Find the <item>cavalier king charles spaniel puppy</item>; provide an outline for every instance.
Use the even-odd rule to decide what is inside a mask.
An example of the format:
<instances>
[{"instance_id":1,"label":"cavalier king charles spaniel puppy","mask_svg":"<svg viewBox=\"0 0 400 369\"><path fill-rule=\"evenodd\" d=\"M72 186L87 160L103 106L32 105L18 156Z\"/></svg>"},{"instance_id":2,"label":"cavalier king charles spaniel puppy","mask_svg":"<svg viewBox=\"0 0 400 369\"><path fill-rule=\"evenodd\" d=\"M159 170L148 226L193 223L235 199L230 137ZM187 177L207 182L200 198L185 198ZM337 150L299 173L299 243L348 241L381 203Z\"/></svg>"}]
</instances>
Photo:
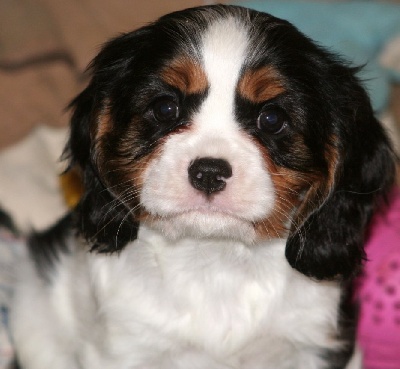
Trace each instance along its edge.
<instances>
[{"instance_id":1,"label":"cavalier king charles spaniel puppy","mask_svg":"<svg viewBox=\"0 0 400 369\"><path fill-rule=\"evenodd\" d=\"M71 134L65 151L71 166L81 169L85 191L77 207L48 231L31 235L15 298L12 326L18 359L23 369L330 369L359 368L359 354L355 348L354 325L346 291L362 263L366 227L376 204L392 182L394 170L393 154L385 132L374 116L368 97L355 75L357 71L311 41L287 21L242 7L217 5L177 11L133 32L124 34L106 43L90 65L91 79L85 90L72 102Z\"/></svg>"}]
</instances>

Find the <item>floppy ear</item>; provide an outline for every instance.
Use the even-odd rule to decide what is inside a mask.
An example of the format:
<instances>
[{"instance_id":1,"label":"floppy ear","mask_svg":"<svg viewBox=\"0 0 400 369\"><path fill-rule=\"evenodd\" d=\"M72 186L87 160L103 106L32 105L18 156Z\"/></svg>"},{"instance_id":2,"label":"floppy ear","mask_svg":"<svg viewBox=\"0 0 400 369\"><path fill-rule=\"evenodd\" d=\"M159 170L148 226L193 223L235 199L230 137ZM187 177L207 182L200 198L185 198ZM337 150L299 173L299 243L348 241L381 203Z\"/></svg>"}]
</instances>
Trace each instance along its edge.
<instances>
[{"instance_id":1,"label":"floppy ear","mask_svg":"<svg viewBox=\"0 0 400 369\"><path fill-rule=\"evenodd\" d=\"M108 151L110 146L119 146L114 142L109 142L109 135L122 136L112 122L113 117L109 111L111 100L121 100L126 97L115 96L121 89L122 82L126 77L137 50L132 48L132 44L146 32L146 28L117 37L106 44L90 65L91 79L86 89L71 102L70 107L73 111L70 129L70 137L64 152L64 158L68 158L70 162L69 167L78 167L82 174L84 185L84 193L76 209L76 226L81 235L88 241L92 249L101 252L112 252L121 250L127 243L137 237L138 224L133 218L133 209L122 202L121 196L113 192L110 184L106 183L105 176L110 170L106 167ZM122 183L115 173L115 182ZM124 106L130 106L127 102Z\"/></svg>"},{"instance_id":2,"label":"floppy ear","mask_svg":"<svg viewBox=\"0 0 400 369\"><path fill-rule=\"evenodd\" d=\"M291 266L305 275L319 279L348 278L355 273L365 257L363 247L365 231L375 206L393 182L394 174L394 156L384 130L374 116L368 97L355 78L352 76L345 81L336 83L342 89L336 92L330 103L334 130L333 144L328 151L331 162L328 166L330 170L330 179L315 183L307 192L295 215L286 246L286 256Z\"/></svg>"},{"instance_id":3,"label":"floppy ear","mask_svg":"<svg viewBox=\"0 0 400 369\"><path fill-rule=\"evenodd\" d=\"M111 192L103 182L99 173L96 163L93 133L101 104L96 98L96 90L92 83L70 104L73 111L70 130L70 137L64 152L64 156L68 157L70 161L69 168L77 166L82 174L84 185L84 193L75 210L77 228L80 233L91 244L91 249L100 252L112 252L121 250L128 242L136 238L138 225L130 216L128 208Z\"/></svg>"}]
</instances>

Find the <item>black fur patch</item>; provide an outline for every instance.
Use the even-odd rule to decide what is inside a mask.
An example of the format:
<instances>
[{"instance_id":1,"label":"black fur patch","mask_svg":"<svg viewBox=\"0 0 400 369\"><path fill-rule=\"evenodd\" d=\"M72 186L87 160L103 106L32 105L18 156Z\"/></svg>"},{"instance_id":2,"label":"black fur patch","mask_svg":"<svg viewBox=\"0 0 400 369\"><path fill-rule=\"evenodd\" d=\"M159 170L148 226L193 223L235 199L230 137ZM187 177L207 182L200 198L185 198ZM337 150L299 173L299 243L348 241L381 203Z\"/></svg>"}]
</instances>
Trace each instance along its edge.
<instances>
[{"instance_id":1,"label":"black fur patch","mask_svg":"<svg viewBox=\"0 0 400 369\"><path fill-rule=\"evenodd\" d=\"M343 345L340 349L327 351L323 356L329 364L328 369L345 369L352 357L355 351L356 334L358 318L358 311L357 307L352 300L353 292L351 285L348 285L343 287L344 294L341 301L339 309L339 320L338 318L339 334L338 339Z\"/></svg>"},{"instance_id":2,"label":"black fur patch","mask_svg":"<svg viewBox=\"0 0 400 369\"><path fill-rule=\"evenodd\" d=\"M61 255L69 252L67 244L69 235L72 234L73 224L72 219L72 215L68 214L52 227L42 232L33 233L29 238L27 242L29 253L32 260L33 260L39 275L47 282L51 282L51 276Z\"/></svg>"},{"instance_id":3,"label":"black fur patch","mask_svg":"<svg viewBox=\"0 0 400 369\"><path fill-rule=\"evenodd\" d=\"M3 226L15 235L19 234L18 233L17 228L14 223L10 215L0 208L0 226Z\"/></svg>"}]
</instances>

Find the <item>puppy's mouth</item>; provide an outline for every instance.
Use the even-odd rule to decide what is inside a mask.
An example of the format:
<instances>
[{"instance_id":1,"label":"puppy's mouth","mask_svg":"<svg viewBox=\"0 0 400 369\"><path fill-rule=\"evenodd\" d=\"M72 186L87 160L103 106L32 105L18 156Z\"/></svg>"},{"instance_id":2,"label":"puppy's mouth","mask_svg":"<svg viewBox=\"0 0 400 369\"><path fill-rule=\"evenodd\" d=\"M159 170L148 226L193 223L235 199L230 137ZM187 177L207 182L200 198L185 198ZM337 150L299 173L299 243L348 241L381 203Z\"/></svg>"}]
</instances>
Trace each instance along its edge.
<instances>
[{"instance_id":1,"label":"puppy's mouth","mask_svg":"<svg viewBox=\"0 0 400 369\"><path fill-rule=\"evenodd\" d=\"M151 227L160 230L167 238L174 239L185 237L204 238L219 238L239 240L249 243L253 242L256 234L254 222L239 216L212 206L205 206L193 208L161 215L144 212L141 217L141 221Z\"/></svg>"},{"instance_id":2,"label":"puppy's mouth","mask_svg":"<svg viewBox=\"0 0 400 369\"><path fill-rule=\"evenodd\" d=\"M190 217L194 217L200 219L204 217L212 219L230 219L238 221L238 222L242 222L251 224L252 222L244 218L232 213L217 208L211 207L199 207L199 208L187 210L170 215L171 218L178 217L183 217L187 216Z\"/></svg>"}]
</instances>

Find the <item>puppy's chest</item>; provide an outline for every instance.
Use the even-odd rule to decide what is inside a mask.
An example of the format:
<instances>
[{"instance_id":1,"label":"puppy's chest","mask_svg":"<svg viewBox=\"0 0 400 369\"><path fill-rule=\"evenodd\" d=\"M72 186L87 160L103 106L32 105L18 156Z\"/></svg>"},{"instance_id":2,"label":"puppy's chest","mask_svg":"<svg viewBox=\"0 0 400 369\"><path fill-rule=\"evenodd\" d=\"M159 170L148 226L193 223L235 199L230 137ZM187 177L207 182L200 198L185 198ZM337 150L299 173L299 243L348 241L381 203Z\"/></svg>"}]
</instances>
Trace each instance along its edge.
<instances>
[{"instance_id":1,"label":"puppy's chest","mask_svg":"<svg viewBox=\"0 0 400 369\"><path fill-rule=\"evenodd\" d=\"M337 292L335 288L319 286L299 275L288 266L284 257L284 243L280 241L253 250L239 244L215 242L202 243L186 241L176 245L166 245L159 239L152 239L147 242L139 240L125 250L120 256L109 259L102 258L93 262L92 269L102 282L98 284L96 294L109 330L114 336L135 341L149 338L147 334L165 338L166 342L194 345L221 355L230 355L245 348L256 338L272 343L277 340L284 340L301 320L297 336L309 336L307 340L320 340L313 336L313 325L317 326L331 318L329 311L324 312L324 303L316 293L319 288L326 289L322 294L331 293L332 306L336 305ZM308 298L312 300L314 308L310 309ZM145 331L145 335L137 333Z\"/></svg>"},{"instance_id":2,"label":"puppy's chest","mask_svg":"<svg viewBox=\"0 0 400 369\"><path fill-rule=\"evenodd\" d=\"M147 326L161 334L186 341L209 342L211 336L218 342L232 345L234 340L250 335L260 323L268 310L272 307L271 303L281 292L278 287L258 276L254 266L242 260L247 256L235 253L228 249L211 250L212 245L197 245L191 244L166 247L160 243L148 244L139 242L126 250L118 257L112 257L110 261L104 258L93 260L91 268L97 279L96 294L100 304L107 306L107 319L111 325L118 325L120 321L124 322L121 330L127 333L131 331L133 335L140 325ZM276 279L277 284L283 283Z\"/></svg>"},{"instance_id":3,"label":"puppy's chest","mask_svg":"<svg viewBox=\"0 0 400 369\"><path fill-rule=\"evenodd\" d=\"M166 273L163 297L163 301L157 297L157 303L165 308L166 315L161 317L160 326L170 325L170 333L174 336L180 337L188 342L207 347L210 351L227 352L234 351L244 344L261 330L269 325L269 317L275 314L276 302L282 299L282 281L277 280L275 286L245 270L233 268L223 265L216 266L222 262L215 261L215 265L204 265L198 268L194 267L179 271L179 275Z\"/></svg>"}]
</instances>

